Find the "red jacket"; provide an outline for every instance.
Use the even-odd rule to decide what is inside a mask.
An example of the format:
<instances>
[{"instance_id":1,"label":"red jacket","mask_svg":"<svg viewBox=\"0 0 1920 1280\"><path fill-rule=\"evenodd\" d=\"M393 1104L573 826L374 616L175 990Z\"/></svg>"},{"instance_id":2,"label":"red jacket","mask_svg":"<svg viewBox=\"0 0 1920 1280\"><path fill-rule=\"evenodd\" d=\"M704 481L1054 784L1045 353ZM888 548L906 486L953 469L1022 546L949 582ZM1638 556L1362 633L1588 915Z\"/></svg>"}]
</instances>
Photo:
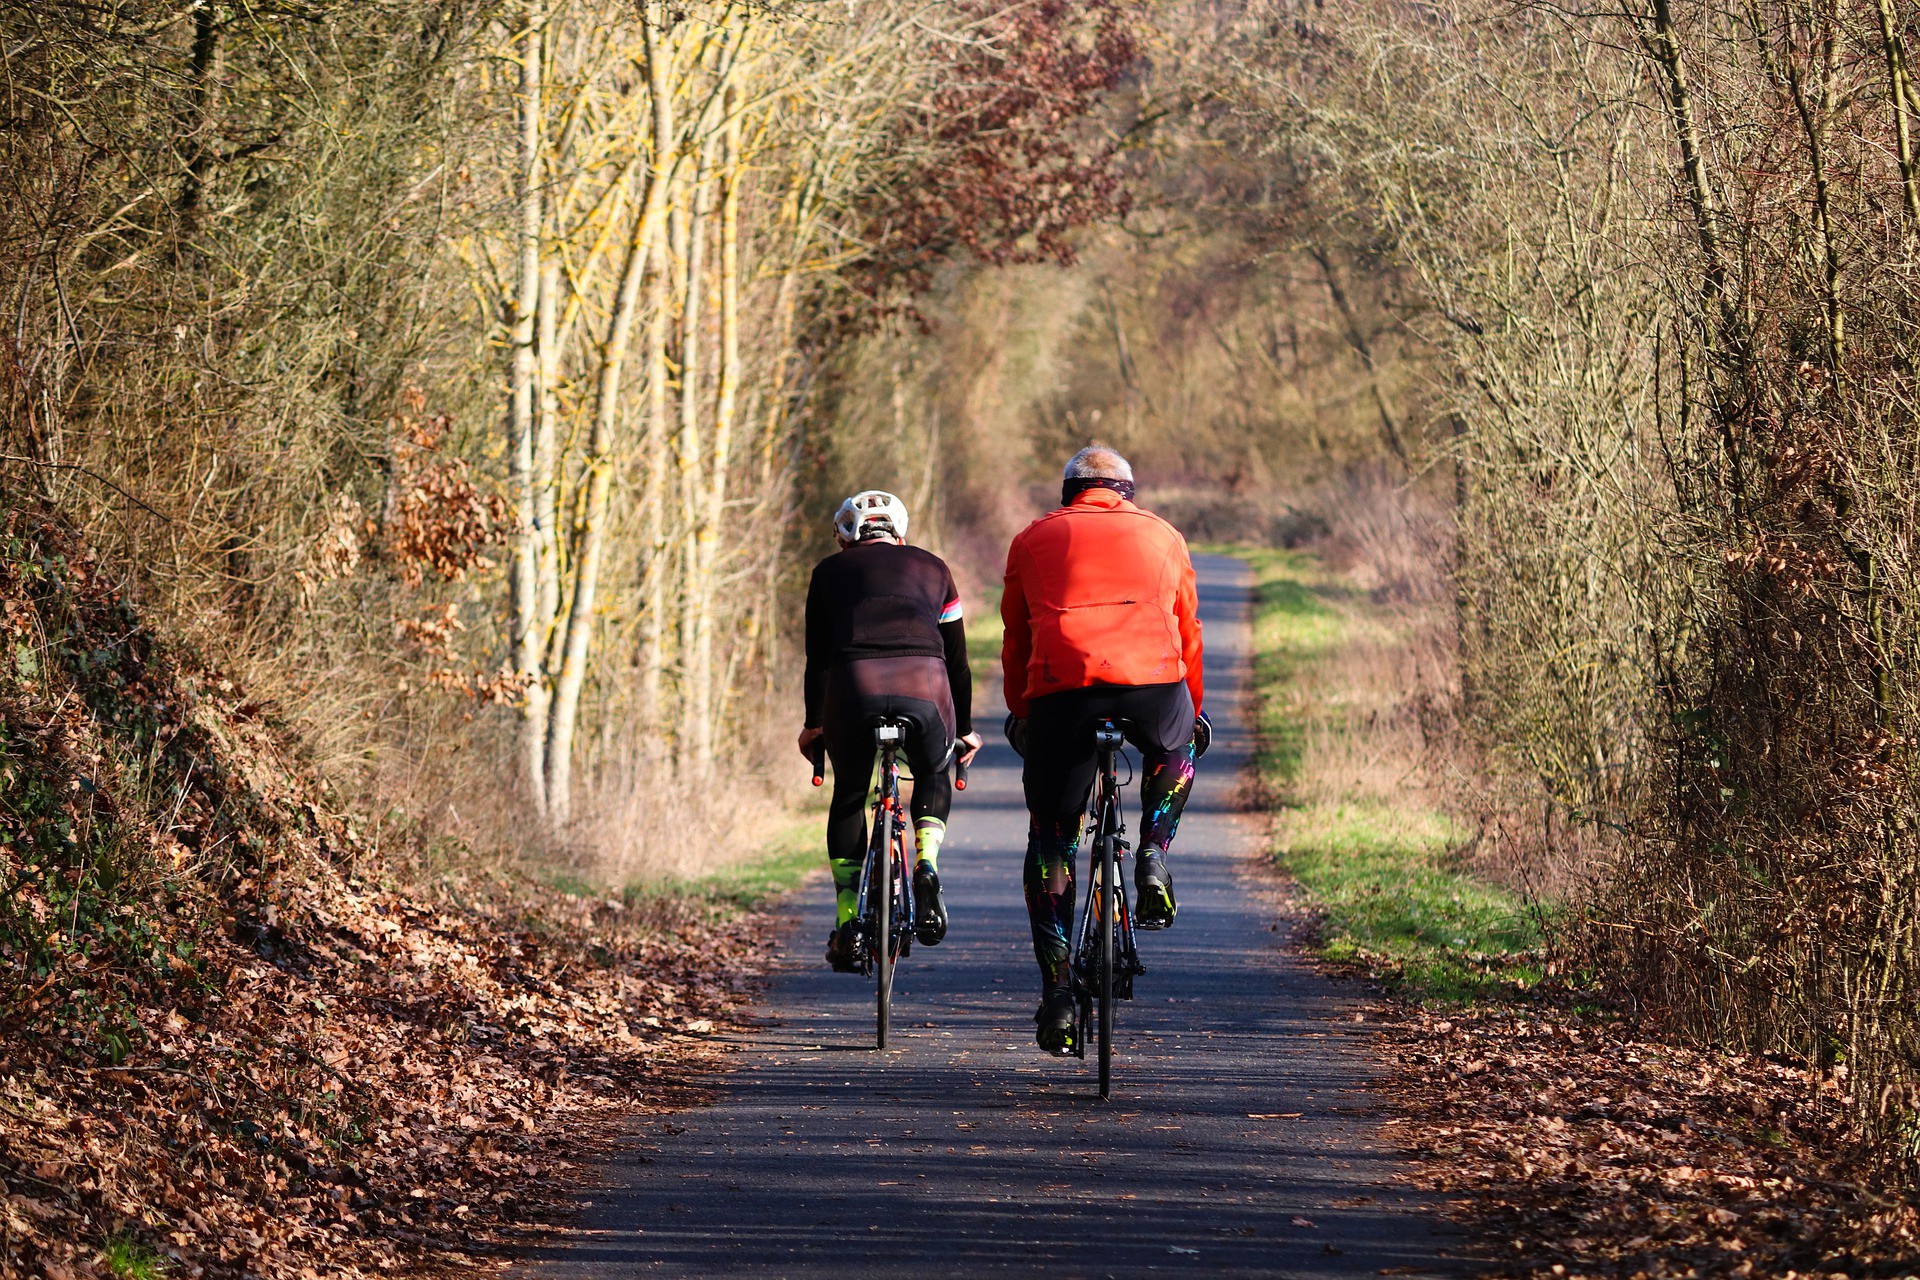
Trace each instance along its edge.
<instances>
[{"instance_id":1,"label":"red jacket","mask_svg":"<svg viewBox=\"0 0 1920 1280\"><path fill-rule=\"evenodd\" d=\"M1009 549L1001 611L1005 626L1002 657L1007 709L1024 719L1032 697L1099 684L1144 685L1186 681L1197 710L1203 695L1202 646L1195 577L1185 540L1171 525L1106 488L1082 491L1070 504L1041 517L1016 536Z\"/></svg>"}]
</instances>

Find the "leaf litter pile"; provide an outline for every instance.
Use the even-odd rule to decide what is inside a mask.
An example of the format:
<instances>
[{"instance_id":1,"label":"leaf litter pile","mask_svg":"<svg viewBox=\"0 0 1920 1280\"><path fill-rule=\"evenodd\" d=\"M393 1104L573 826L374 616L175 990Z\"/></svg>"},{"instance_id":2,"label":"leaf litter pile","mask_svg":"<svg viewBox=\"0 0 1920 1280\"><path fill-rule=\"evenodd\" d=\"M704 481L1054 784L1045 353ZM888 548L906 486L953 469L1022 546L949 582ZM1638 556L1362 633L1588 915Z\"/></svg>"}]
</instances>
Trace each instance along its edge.
<instances>
[{"instance_id":1,"label":"leaf litter pile","mask_svg":"<svg viewBox=\"0 0 1920 1280\"><path fill-rule=\"evenodd\" d=\"M0 1276L363 1276L466 1258L547 1210L535 1186L589 1135L634 1112L688 1105L701 1097L690 1076L717 1056L710 1032L741 1000L755 973L730 940L753 929L720 929L697 912L574 898L495 871L408 890L379 879L381 862L261 710L209 666L151 633L69 532L14 506L0 541L0 1139Z\"/></svg>"},{"instance_id":2,"label":"leaf litter pile","mask_svg":"<svg viewBox=\"0 0 1920 1280\"><path fill-rule=\"evenodd\" d=\"M1684 1277L1890 1277L1920 1274L1920 1218L1911 1199L1884 1187L1849 1134L1840 1082L1786 1062L1685 1047L1640 1034L1624 1019L1582 1016L1542 1000L1538 1005L1480 1007L1444 1012L1403 1009L1389 1034L1397 1068L1385 1087L1392 1109L1412 1122L1404 1136L1421 1158L1413 1181L1451 1197L1498 1276L1678 1279Z\"/></svg>"}]
</instances>

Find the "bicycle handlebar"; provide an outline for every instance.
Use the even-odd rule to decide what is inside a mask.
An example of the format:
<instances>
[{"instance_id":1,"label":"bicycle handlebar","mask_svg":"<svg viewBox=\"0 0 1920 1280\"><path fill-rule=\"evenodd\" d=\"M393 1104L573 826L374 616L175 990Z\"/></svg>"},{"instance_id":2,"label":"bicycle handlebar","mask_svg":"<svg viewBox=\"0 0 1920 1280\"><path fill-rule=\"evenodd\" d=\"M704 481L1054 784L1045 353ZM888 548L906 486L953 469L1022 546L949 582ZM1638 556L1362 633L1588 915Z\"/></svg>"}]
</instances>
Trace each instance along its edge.
<instances>
[{"instance_id":1,"label":"bicycle handlebar","mask_svg":"<svg viewBox=\"0 0 1920 1280\"><path fill-rule=\"evenodd\" d=\"M815 743L809 752L812 770L811 782L814 787L823 786L825 775L825 741L821 739ZM964 757L956 753L954 760L955 778L955 787L959 790L966 790L968 785L969 764Z\"/></svg>"}]
</instances>

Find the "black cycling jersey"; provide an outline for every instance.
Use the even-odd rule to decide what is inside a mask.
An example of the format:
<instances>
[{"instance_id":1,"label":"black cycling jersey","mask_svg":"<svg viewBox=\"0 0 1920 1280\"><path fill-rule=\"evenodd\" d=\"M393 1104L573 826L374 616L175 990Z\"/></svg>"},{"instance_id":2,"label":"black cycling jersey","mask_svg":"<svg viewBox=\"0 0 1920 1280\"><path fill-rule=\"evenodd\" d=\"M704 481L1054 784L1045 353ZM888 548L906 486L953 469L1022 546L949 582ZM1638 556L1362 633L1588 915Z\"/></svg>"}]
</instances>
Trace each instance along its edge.
<instances>
[{"instance_id":1,"label":"black cycling jersey","mask_svg":"<svg viewBox=\"0 0 1920 1280\"><path fill-rule=\"evenodd\" d=\"M805 722L808 727L820 726L829 672L839 664L871 658L919 656L944 660L951 692L957 737L971 733L971 681L958 593L949 569L940 558L920 548L879 540L854 545L822 560L813 571L806 606Z\"/></svg>"}]
</instances>

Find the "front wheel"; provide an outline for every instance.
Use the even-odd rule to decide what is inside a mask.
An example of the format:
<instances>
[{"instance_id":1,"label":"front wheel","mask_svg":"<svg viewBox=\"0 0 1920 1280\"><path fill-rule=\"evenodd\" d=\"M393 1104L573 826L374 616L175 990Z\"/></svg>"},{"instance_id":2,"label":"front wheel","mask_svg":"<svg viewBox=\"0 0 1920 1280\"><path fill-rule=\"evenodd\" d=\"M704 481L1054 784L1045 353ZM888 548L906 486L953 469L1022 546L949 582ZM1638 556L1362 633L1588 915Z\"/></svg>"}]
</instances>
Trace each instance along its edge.
<instances>
[{"instance_id":1,"label":"front wheel","mask_svg":"<svg viewBox=\"0 0 1920 1280\"><path fill-rule=\"evenodd\" d=\"M1100 952L1097 1031L1099 1096L1108 1099L1111 1091L1111 1048L1116 959L1116 940L1119 902L1118 881L1114 835L1108 830L1101 833L1099 844Z\"/></svg>"}]
</instances>

